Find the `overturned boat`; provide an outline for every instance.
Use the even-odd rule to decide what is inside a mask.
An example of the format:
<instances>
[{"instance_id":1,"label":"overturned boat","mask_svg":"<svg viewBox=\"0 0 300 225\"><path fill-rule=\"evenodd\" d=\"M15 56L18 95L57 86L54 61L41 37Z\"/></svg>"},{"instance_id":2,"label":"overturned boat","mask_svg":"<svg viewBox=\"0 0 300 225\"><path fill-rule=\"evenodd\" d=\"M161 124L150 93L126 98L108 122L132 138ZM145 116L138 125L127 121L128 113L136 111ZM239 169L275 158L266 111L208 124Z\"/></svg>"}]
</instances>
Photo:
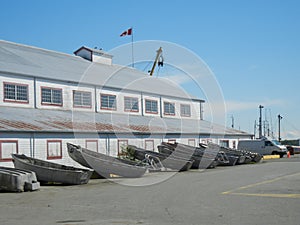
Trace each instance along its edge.
<instances>
[{"instance_id":1,"label":"overturned boat","mask_svg":"<svg viewBox=\"0 0 300 225\"><path fill-rule=\"evenodd\" d=\"M11 192L16 192L33 191L37 190L40 188L40 184L37 180L36 175L35 173L31 171L18 169L14 168L4 167L0 167L0 191Z\"/></svg>"},{"instance_id":2,"label":"overturned boat","mask_svg":"<svg viewBox=\"0 0 300 225\"><path fill-rule=\"evenodd\" d=\"M147 170L147 168L138 162L136 162L124 159L120 159L115 157L110 156L83 148L81 146L68 143L68 152L71 158L72 158L79 163L84 166L92 168L102 177L109 178L113 175L117 175L122 177L133 178L137 178L143 176Z\"/></svg>"},{"instance_id":3,"label":"overturned boat","mask_svg":"<svg viewBox=\"0 0 300 225\"><path fill-rule=\"evenodd\" d=\"M88 169L82 169L69 166L63 165L42 160L34 158L29 157L23 154L22 155L18 154L12 154L13 161L15 168L27 170L35 172L38 181L42 183L56 183L72 185L87 184L91 176L93 171Z\"/></svg>"},{"instance_id":4,"label":"overturned boat","mask_svg":"<svg viewBox=\"0 0 300 225\"><path fill-rule=\"evenodd\" d=\"M212 151L205 151L205 149L202 149L187 145L178 143L173 144L165 142L162 142L158 147L158 151L163 154L171 155L177 157L193 160L193 165L192 163L191 169L200 169L211 168L215 168L217 164L216 159L216 155L217 154Z\"/></svg>"},{"instance_id":5,"label":"overturned boat","mask_svg":"<svg viewBox=\"0 0 300 225\"><path fill-rule=\"evenodd\" d=\"M234 155L230 154L227 154L224 150L224 148L219 145L209 142L211 143L206 144L208 145L203 144L199 144L200 148L204 148L208 150L208 151L212 151L216 153L216 159L218 166L235 166L237 163L239 159L239 156Z\"/></svg>"},{"instance_id":6,"label":"overturned boat","mask_svg":"<svg viewBox=\"0 0 300 225\"><path fill-rule=\"evenodd\" d=\"M133 152L134 157L142 161L150 157L156 164L162 164L163 167L179 171L185 171L190 169L194 161L190 159L185 157L175 156L165 154L146 150L133 145L128 145L129 146L127 148L131 149Z\"/></svg>"}]
</instances>

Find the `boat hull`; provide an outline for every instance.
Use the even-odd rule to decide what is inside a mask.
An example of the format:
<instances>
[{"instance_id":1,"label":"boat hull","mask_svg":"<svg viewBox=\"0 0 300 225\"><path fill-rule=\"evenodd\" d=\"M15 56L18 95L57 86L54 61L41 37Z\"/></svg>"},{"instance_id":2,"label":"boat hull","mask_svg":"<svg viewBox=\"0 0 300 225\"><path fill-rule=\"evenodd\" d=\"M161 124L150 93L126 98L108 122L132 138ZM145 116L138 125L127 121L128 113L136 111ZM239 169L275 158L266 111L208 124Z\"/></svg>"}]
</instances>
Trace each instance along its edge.
<instances>
[{"instance_id":1,"label":"boat hull","mask_svg":"<svg viewBox=\"0 0 300 225\"><path fill-rule=\"evenodd\" d=\"M158 158L163 166L166 168L175 169L173 170L182 171L186 171L190 169L193 163L193 160L188 159L175 156L169 156L169 155L151 151L147 151L147 150L139 148L135 146L128 146L134 150L134 155L137 159L142 160L144 160L148 154L154 158Z\"/></svg>"},{"instance_id":2,"label":"boat hull","mask_svg":"<svg viewBox=\"0 0 300 225\"><path fill-rule=\"evenodd\" d=\"M73 185L85 184L88 183L93 171L91 170L86 170L54 163L33 158L22 155L12 154L14 164L15 168L20 169L29 170L35 172L38 181L42 183L57 183Z\"/></svg>"},{"instance_id":3,"label":"boat hull","mask_svg":"<svg viewBox=\"0 0 300 225\"><path fill-rule=\"evenodd\" d=\"M83 166L88 168L93 169L84 158L81 153L80 147L76 145L69 143L67 143L67 147L68 153L70 157L71 158L76 162ZM102 176L99 174L94 170L92 175L91 178L92 179L102 179L106 177Z\"/></svg>"},{"instance_id":4,"label":"boat hull","mask_svg":"<svg viewBox=\"0 0 300 225\"><path fill-rule=\"evenodd\" d=\"M203 150L199 148L194 147L187 145L177 143L175 144L171 144L164 142L163 141L159 147L158 145L158 148L159 152L170 155L178 156L187 159L193 160L193 165L192 163L191 169L198 169L215 168L216 166L215 155L212 154L208 151L205 152L205 149Z\"/></svg>"},{"instance_id":5,"label":"boat hull","mask_svg":"<svg viewBox=\"0 0 300 225\"><path fill-rule=\"evenodd\" d=\"M77 160L81 162L82 165L87 166L94 169L100 176L105 178L109 178L113 175L130 178L137 178L142 176L146 173L147 168L143 166L138 166L135 162L123 159L120 159L100 153L75 145L68 143L68 150Z\"/></svg>"}]
</instances>

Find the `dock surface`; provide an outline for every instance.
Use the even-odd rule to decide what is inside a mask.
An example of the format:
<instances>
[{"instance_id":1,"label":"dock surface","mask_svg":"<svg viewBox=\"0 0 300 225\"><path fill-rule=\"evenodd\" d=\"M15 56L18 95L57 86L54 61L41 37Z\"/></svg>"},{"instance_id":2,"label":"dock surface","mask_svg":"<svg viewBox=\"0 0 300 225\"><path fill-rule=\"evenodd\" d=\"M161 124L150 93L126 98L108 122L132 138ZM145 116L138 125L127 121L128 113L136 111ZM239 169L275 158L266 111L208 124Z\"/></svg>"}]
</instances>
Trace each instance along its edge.
<instances>
[{"instance_id":1,"label":"dock surface","mask_svg":"<svg viewBox=\"0 0 300 225\"><path fill-rule=\"evenodd\" d=\"M290 158L272 159L256 164L243 165L231 167L220 167L202 171L194 170L173 174L169 172L147 174L143 177L138 179L91 180L88 184L77 186L41 186L40 191L21 193L0 193L0 224L6 225L41 224L89 225L132 224L162 225L167 224L196 224L213 225L222 224L239 225L268 224L277 225L299 224L300 218L299 208L300 204L300 156L296 155Z\"/></svg>"}]
</instances>

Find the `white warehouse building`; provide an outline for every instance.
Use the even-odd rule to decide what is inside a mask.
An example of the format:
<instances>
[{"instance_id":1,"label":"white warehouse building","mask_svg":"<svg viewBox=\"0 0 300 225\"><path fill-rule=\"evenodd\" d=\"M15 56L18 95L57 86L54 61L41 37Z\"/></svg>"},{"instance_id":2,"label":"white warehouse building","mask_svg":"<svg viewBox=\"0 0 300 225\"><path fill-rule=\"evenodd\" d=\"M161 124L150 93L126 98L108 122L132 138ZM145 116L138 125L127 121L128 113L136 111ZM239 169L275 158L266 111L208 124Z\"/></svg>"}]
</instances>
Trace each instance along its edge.
<instances>
[{"instance_id":1,"label":"white warehouse building","mask_svg":"<svg viewBox=\"0 0 300 225\"><path fill-rule=\"evenodd\" d=\"M147 74L132 68L112 64L112 56L100 50L81 47L71 55L0 40L0 166L12 166L11 153L18 153L46 160L52 160L59 163L74 164L68 156L66 143L71 142L96 151L114 156L120 154L124 145L131 144L150 150L156 151L156 146L163 141L176 142L196 146L201 142L213 141L218 144L236 148L238 140L252 138L251 134L205 121L202 114L203 100L191 97L182 90L164 79L151 77Z\"/></svg>"}]
</instances>

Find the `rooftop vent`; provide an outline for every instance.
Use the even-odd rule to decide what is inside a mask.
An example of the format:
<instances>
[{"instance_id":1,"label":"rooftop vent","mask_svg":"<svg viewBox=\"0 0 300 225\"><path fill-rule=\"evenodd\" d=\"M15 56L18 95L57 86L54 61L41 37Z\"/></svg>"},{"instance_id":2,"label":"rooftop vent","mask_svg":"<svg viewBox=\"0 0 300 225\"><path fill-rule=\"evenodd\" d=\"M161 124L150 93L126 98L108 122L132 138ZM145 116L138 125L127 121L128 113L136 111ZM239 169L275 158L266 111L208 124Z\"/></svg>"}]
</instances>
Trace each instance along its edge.
<instances>
[{"instance_id":1,"label":"rooftop vent","mask_svg":"<svg viewBox=\"0 0 300 225\"><path fill-rule=\"evenodd\" d=\"M94 49L83 46L82 47L75 51L74 54L92 62L102 63L103 64L112 65L112 58L113 56L99 49Z\"/></svg>"}]
</instances>

